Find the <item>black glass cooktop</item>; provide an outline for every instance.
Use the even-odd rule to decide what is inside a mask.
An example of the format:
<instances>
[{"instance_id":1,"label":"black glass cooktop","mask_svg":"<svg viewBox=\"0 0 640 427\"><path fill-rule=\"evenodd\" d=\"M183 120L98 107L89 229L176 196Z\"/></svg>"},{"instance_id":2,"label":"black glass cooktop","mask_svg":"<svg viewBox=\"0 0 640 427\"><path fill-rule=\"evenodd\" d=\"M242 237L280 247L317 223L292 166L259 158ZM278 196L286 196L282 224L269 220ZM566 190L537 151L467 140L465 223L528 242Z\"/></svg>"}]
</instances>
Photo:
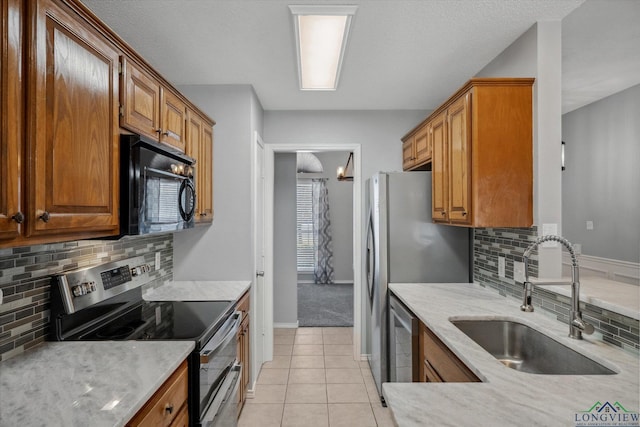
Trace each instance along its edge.
<instances>
[{"instance_id":1,"label":"black glass cooktop","mask_svg":"<svg viewBox=\"0 0 640 427\"><path fill-rule=\"evenodd\" d=\"M202 343L206 343L215 330L219 328L229 314L233 313L233 301L142 301L124 309L114 318L97 326L83 331L66 339L79 340L195 340L197 348Z\"/></svg>"}]
</instances>

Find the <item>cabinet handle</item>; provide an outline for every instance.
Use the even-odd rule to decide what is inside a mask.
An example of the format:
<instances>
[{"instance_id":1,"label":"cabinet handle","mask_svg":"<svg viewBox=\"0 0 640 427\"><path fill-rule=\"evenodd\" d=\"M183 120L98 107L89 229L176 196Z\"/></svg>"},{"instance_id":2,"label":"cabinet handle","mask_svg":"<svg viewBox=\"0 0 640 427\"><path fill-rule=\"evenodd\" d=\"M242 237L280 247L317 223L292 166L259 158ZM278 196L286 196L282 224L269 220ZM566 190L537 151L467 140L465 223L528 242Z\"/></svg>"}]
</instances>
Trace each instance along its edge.
<instances>
[{"instance_id":1,"label":"cabinet handle","mask_svg":"<svg viewBox=\"0 0 640 427\"><path fill-rule=\"evenodd\" d=\"M16 214L11 217L11 219L15 221L16 223L21 224L24 220L24 216L21 212L17 212Z\"/></svg>"},{"instance_id":2,"label":"cabinet handle","mask_svg":"<svg viewBox=\"0 0 640 427\"><path fill-rule=\"evenodd\" d=\"M161 128L157 128L152 130L154 131L154 132L159 134L163 131L162 130Z\"/></svg>"},{"instance_id":3,"label":"cabinet handle","mask_svg":"<svg viewBox=\"0 0 640 427\"><path fill-rule=\"evenodd\" d=\"M50 218L50 216L49 212L46 211L38 217L41 220L46 223L49 222Z\"/></svg>"},{"instance_id":4,"label":"cabinet handle","mask_svg":"<svg viewBox=\"0 0 640 427\"><path fill-rule=\"evenodd\" d=\"M172 415L174 407L172 404L166 404L165 408L165 412Z\"/></svg>"},{"instance_id":5,"label":"cabinet handle","mask_svg":"<svg viewBox=\"0 0 640 427\"><path fill-rule=\"evenodd\" d=\"M169 131L166 131L162 132L162 135L165 136L169 136Z\"/></svg>"},{"instance_id":6,"label":"cabinet handle","mask_svg":"<svg viewBox=\"0 0 640 427\"><path fill-rule=\"evenodd\" d=\"M462 213L462 216L466 216L467 214L466 210L465 212L464 210Z\"/></svg>"}]
</instances>

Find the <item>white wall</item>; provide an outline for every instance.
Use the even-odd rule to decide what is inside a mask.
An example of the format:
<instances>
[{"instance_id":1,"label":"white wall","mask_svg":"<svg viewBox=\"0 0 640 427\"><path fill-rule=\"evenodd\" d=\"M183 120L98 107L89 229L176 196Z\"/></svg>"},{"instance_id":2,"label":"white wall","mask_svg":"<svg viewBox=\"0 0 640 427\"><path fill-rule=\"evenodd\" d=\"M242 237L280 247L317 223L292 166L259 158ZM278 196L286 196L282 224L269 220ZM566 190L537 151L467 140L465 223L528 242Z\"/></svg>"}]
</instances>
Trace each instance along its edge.
<instances>
[{"instance_id":1,"label":"white wall","mask_svg":"<svg viewBox=\"0 0 640 427\"><path fill-rule=\"evenodd\" d=\"M296 153L276 153L274 160L274 249L273 262L274 324L281 324L296 325L298 320L297 309L297 280L296 257L296 185L297 181L296 174Z\"/></svg>"},{"instance_id":2,"label":"white wall","mask_svg":"<svg viewBox=\"0 0 640 427\"><path fill-rule=\"evenodd\" d=\"M640 257L640 84L628 89L568 113L562 117L562 138L565 143L566 170L562 173L563 211L563 227L565 236L572 242L582 244L582 254L638 263ZM593 230L586 230L586 221L593 221Z\"/></svg>"},{"instance_id":3,"label":"white wall","mask_svg":"<svg viewBox=\"0 0 640 427\"><path fill-rule=\"evenodd\" d=\"M251 212L252 208L251 191L251 149L254 131L262 132L262 108L250 85L180 86L180 91L218 123L214 126L213 169L214 182L213 186L214 220L210 227L200 227L174 234L174 279L179 280L254 280L253 268L252 229Z\"/></svg>"},{"instance_id":4,"label":"white wall","mask_svg":"<svg viewBox=\"0 0 640 427\"><path fill-rule=\"evenodd\" d=\"M542 236L542 224L558 224L558 234L562 234L562 198L560 164L561 118L561 21L539 22L522 35L491 62L477 73L477 77L535 77L534 94L534 139L533 143L534 157L534 224L538 226L538 234ZM540 277L560 277L562 272L560 247L554 248L539 248L538 256Z\"/></svg>"}]
</instances>

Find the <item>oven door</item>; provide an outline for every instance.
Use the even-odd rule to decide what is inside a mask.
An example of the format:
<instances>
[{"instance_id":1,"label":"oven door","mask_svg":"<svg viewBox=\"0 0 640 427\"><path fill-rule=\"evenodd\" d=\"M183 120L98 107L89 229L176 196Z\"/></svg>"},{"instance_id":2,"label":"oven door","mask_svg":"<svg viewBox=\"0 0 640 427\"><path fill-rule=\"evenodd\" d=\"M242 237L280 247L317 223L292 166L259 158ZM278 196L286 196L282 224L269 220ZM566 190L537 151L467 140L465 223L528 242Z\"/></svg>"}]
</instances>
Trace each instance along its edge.
<instances>
[{"instance_id":1,"label":"oven door","mask_svg":"<svg viewBox=\"0 0 640 427\"><path fill-rule=\"evenodd\" d=\"M229 376L237 359L237 337L242 317L241 312L236 311L227 319L223 325L199 352L200 363L199 376L199 413L201 421L206 413L209 413L215 399L220 393L220 388Z\"/></svg>"},{"instance_id":2,"label":"oven door","mask_svg":"<svg viewBox=\"0 0 640 427\"><path fill-rule=\"evenodd\" d=\"M222 384L217 391L211 404L201 420L201 427L237 427L239 396L239 389L241 381L242 371L241 365L235 364L228 372Z\"/></svg>"}]
</instances>

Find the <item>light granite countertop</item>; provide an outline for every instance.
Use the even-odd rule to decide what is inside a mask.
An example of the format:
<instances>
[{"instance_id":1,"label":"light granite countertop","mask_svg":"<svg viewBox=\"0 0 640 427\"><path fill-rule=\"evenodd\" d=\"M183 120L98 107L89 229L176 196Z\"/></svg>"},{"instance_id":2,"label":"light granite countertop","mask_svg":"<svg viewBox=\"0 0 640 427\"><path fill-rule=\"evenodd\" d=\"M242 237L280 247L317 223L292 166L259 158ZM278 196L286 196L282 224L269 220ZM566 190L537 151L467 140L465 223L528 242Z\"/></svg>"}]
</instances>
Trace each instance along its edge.
<instances>
[{"instance_id":1,"label":"light granite countertop","mask_svg":"<svg viewBox=\"0 0 640 427\"><path fill-rule=\"evenodd\" d=\"M144 299L150 301L213 301L217 300L224 301L237 301L251 285L251 281L170 281L156 288L145 291L143 295Z\"/></svg>"},{"instance_id":2,"label":"light granite countertop","mask_svg":"<svg viewBox=\"0 0 640 427\"><path fill-rule=\"evenodd\" d=\"M112 427L123 426L129 421L193 350L194 341L91 341L87 342L46 342L16 357L0 362L0 426L95 427Z\"/></svg>"},{"instance_id":3,"label":"light granite countertop","mask_svg":"<svg viewBox=\"0 0 640 427\"><path fill-rule=\"evenodd\" d=\"M383 393L399 427L415 427L428 425L447 426L576 426L583 416L589 416L596 411L588 412L597 403L621 404L625 409L636 416L640 410L640 359L638 355L607 344L596 337L585 335L585 340L579 341L568 338L568 326L540 311L525 313L519 310L520 302L513 298L505 298L493 291L471 283L450 284L391 284L390 289L483 381L479 383L383 383ZM547 334L557 341L593 359L618 373L614 375L541 375L519 372L506 367L454 326L449 320L472 318L516 320ZM637 417L635 423L614 425L638 425ZM624 415L620 408L615 415Z\"/></svg>"},{"instance_id":4,"label":"light granite countertop","mask_svg":"<svg viewBox=\"0 0 640 427\"><path fill-rule=\"evenodd\" d=\"M580 276L580 300L598 307L638 320L640 320L640 286L626 283L609 280L604 278L585 276ZM572 278L563 278L561 279L532 279L532 283L537 287L569 297L571 296L571 286L554 284L554 282L570 282Z\"/></svg>"}]
</instances>

